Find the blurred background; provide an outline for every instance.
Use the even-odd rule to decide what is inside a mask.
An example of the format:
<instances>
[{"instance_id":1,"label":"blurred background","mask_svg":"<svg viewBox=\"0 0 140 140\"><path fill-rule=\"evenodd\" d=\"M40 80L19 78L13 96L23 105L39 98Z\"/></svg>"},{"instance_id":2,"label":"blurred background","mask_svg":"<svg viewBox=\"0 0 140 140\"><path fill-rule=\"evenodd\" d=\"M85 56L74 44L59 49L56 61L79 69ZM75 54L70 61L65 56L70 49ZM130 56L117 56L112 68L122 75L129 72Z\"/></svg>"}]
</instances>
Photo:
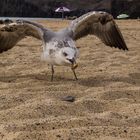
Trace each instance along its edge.
<instances>
[{"instance_id":1,"label":"blurred background","mask_svg":"<svg viewBox=\"0 0 140 140\"><path fill-rule=\"evenodd\" d=\"M56 12L55 10L59 7L65 7L69 9L70 10L69 12L65 12L64 17L78 17L83 14L89 11L95 10L100 11L106 11L112 14L114 17L115 19L118 15L122 14L126 14L129 15L129 18L139 18L140 16L140 0L0 0L0 7L1 5L0 12L0 16L3 17L33 17L52 18L61 18L62 16L61 10L60 12Z\"/></svg>"}]
</instances>

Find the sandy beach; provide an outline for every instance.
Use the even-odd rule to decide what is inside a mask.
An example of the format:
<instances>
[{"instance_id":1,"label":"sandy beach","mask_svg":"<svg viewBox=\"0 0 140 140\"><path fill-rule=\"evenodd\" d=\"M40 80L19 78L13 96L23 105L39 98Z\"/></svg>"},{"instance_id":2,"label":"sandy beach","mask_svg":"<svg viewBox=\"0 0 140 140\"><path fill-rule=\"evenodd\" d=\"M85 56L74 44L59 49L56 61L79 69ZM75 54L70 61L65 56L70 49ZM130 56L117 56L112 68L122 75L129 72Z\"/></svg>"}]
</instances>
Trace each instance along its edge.
<instances>
[{"instance_id":1,"label":"sandy beach","mask_svg":"<svg viewBox=\"0 0 140 140\"><path fill-rule=\"evenodd\" d=\"M36 39L28 37L19 42L15 47L8 51L0 54L0 140L140 140L140 21L136 20L119 20L121 21L116 21L122 32L128 47L130 51L124 51L105 46L99 39L94 36L88 36L77 41L76 44L80 49L80 55L78 61L78 67L76 71L79 80L75 82L73 74L69 67L57 66L55 68L54 82L50 82L51 76L51 70L49 66L40 59L42 50L41 46L41 42ZM38 22L53 30L57 30L68 25L70 21L47 21L43 20ZM68 96L75 96L75 101L73 102L62 101L62 98Z\"/></svg>"}]
</instances>

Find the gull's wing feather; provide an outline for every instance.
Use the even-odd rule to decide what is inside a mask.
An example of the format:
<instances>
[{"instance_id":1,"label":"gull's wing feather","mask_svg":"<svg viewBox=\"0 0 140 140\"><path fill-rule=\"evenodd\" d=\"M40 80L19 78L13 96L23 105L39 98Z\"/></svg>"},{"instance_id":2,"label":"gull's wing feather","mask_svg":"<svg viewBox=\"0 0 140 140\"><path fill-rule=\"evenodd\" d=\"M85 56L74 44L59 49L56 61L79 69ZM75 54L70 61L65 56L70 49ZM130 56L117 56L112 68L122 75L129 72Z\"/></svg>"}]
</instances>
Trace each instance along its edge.
<instances>
[{"instance_id":1,"label":"gull's wing feather","mask_svg":"<svg viewBox=\"0 0 140 140\"><path fill-rule=\"evenodd\" d=\"M92 34L96 36L101 39L103 43L104 43L108 46L117 48L125 50L129 50L128 49L125 42L121 32L114 20L112 16L112 15L109 14L105 12L97 12L93 11L95 12L90 12L76 19L70 24L69 29L72 29L73 33L73 38L76 40L89 34Z\"/></svg>"},{"instance_id":2,"label":"gull's wing feather","mask_svg":"<svg viewBox=\"0 0 140 140\"><path fill-rule=\"evenodd\" d=\"M5 25L3 21L3 24L0 24L0 52L6 51L10 49L15 46L18 42L27 36L31 36L38 39L42 40L43 42L45 41L43 35L44 37L44 35L47 30L47 29L43 27L43 26L33 22L29 22L24 20L16 20L18 21L13 21L13 23L6 24ZM49 29L48 31L50 31Z\"/></svg>"}]
</instances>

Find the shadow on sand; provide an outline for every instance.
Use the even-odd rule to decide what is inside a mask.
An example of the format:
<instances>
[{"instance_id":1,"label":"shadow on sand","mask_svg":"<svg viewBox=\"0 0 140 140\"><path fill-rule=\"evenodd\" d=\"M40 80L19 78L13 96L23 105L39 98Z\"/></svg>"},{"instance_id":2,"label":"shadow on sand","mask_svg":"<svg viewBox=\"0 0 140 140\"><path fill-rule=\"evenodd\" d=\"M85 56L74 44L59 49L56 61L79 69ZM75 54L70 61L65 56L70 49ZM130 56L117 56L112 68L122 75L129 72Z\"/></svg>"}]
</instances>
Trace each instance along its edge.
<instances>
[{"instance_id":1,"label":"shadow on sand","mask_svg":"<svg viewBox=\"0 0 140 140\"><path fill-rule=\"evenodd\" d=\"M74 78L75 77L70 78L62 76L58 76L56 75L58 74L54 75L54 79L52 83L51 80L51 75L49 74L33 74L21 75L5 76L0 76L0 82L11 83L9 82L14 82L18 79L23 79L25 78L43 81L49 82L53 84L55 83L56 85L56 83L60 84L60 82L74 82L79 84L80 85L86 86L89 87L97 87L106 86L110 84L110 83L117 82L121 82L130 84L138 86L140 86L140 73L130 73L128 77L113 77L109 78L105 76L99 76L84 78L80 79L80 77L79 76L79 80L76 81Z\"/></svg>"},{"instance_id":2,"label":"shadow on sand","mask_svg":"<svg viewBox=\"0 0 140 140\"><path fill-rule=\"evenodd\" d=\"M90 77L82 79L81 79L77 82L81 85L89 87L97 87L106 86L110 84L110 83L117 82L121 82L130 84L138 86L140 86L140 73L132 73L128 75L130 76L128 77L113 77L109 78L105 76L100 76Z\"/></svg>"}]
</instances>

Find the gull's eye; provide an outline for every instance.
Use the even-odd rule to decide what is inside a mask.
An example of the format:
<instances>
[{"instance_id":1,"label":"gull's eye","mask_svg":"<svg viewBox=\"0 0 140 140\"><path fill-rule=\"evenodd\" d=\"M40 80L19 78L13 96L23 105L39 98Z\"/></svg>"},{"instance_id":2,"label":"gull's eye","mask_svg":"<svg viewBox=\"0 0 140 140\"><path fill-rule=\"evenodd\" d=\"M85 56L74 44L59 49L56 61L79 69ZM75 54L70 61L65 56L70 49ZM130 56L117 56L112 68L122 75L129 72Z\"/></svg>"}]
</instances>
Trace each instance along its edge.
<instances>
[{"instance_id":1,"label":"gull's eye","mask_svg":"<svg viewBox=\"0 0 140 140\"><path fill-rule=\"evenodd\" d=\"M65 52L63 52L63 56L64 54L65 58L68 54Z\"/></svg>"}]
</instances>

